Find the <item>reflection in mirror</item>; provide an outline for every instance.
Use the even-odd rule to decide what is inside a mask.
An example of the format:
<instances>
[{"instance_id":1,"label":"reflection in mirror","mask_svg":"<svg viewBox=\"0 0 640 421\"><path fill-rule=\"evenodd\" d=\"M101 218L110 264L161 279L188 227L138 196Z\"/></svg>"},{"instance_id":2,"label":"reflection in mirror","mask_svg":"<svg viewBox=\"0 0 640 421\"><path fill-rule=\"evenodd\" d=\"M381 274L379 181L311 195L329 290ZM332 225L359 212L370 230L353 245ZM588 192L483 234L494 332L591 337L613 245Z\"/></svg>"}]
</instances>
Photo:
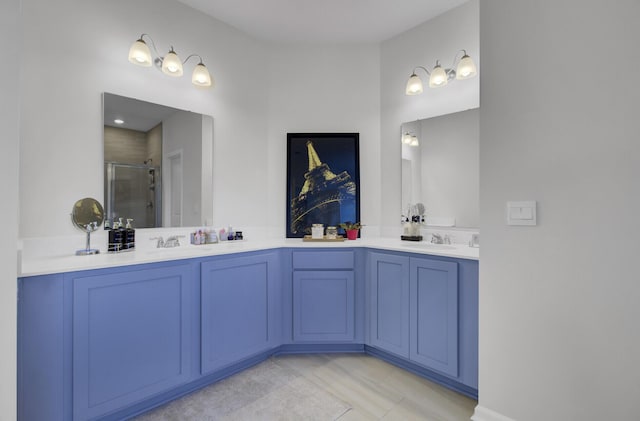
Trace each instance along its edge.
<instances>
[{"instance_id":1,"label":"reflection in mirror","mask_svg":"<svg viewBox=\"0 0 640 421\"><path fill-rule=\"evenodd\" d=\"M416 136L418 145L402 142L402 210L406 209L408 204L423 202L426 208L426 224L433 226L455 226L467 228L477 228L479 223L479 108L402 124L402 138L406 137L406 133Z\"/></svg>"},{"instance_id":2,"label":"reflection in mirror","mask_svg":"<svg viewBox=\"0 0 640 421\"><path fill-rule=\"evenodd\" d=\"M85 232L86 232L86 245L85 249L76 251L76 255L87 255L98 254L99 250L90 248L90 233L97 230L104 220L104 211L102 205L96 200L92 198L85 198L80 200L76 201L72 209L72 221L75 226Z\"/></svg>"},{"instance_id":3,"label":"reflection in mirror","mask_svg":"<svg viewBox=\"0 0 640 421\"><path fill-rule=\"evenodd\" d=\"M103 93L103 102L105 185L106 220L111 223L121 218L125 219L132 218L135 228L199 226L211 223L213 215L212 180L213 117L107 93Z\"/></svg>"}]
</instances>

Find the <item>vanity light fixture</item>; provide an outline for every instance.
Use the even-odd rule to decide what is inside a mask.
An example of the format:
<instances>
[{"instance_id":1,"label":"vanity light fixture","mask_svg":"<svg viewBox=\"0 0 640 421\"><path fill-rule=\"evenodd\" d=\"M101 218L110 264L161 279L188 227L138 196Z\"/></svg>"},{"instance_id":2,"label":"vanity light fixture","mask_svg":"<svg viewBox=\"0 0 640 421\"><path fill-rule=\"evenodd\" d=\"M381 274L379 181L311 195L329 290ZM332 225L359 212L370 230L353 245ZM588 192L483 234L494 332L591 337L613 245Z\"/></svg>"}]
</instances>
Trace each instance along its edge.
<instances>
[{"instance_id":1,"label":"vanity light fixture","mask_svg":"<svg viewBox=\"0 0 640 421\"><path fill-rule=\"evenodd\" d=\"M169 51L165 56L160 56L153 40L148 34L142 34L139 39L134 42L130 48L128 60L132 63L144 67L151 67L152 63L165 74L174 77L179 77L183 75L183 66L191 57L197 57L200 62L196 65L192 74L192 82L195 86L208 88L213 86L213 80L209 72L204 64L201 56L197 54L191 54L182 62L172 46ZM144 39L145 37L151 42L156 58L153 57L149 48Z\"/></svg>"},{"instance_id":2,"label":"vanity light fixture","mask_svg":"<svg viewBox=\"0 0 640 421\"><path fill-rule=\"evenodd\" d=\"M428 74L429 78L429 87L434 88L447 85L448 81L454 79L462 80L471 78L477 75L477 68L471 57L467 54L466 50L460 50L454 58L451 68L444 68L440 65L440 61L436 59L436 63L431 71L422 66L415 67L407 83L405 91L406 95L417 95L423 93L423 84L421 79L417 76L416 72L419 68ZM460 52L463 55L459 58Z\"/></svg>"},{"instance_id":3,"label":"vanity light fixture","mask_svg":"<svg viewBox=\"0 0 640 421\"><path fill-rule=\"evenodd\" d=\"M415 147L419 146L419 142L417 136L408 132L405 132L402 136L402 140L401 138L402 143L411 146L415 146Z\"/></svg>"}]
</instances>

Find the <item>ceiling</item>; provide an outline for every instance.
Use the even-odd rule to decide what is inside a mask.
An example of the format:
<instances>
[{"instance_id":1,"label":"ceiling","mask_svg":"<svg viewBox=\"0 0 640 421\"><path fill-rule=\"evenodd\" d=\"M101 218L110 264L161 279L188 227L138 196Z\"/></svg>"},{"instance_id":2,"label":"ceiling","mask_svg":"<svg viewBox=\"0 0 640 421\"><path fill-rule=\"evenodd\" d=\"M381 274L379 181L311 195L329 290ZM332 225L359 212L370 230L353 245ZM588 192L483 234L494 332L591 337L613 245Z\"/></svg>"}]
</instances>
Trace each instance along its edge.
<instances>
[{"instance_id":1,"label":"ceiling","mask_svg":"<svg viewBox=\"0 0 640 421\"><path fill-rule=\"evenodd\" d=\"M109 126L134 130L143 132L147 132L168 117L179 110L174 108L107 93L105 93L103 106L104 116L104 125ZM115 119L122 119L125 123L119 124L113 123Z\"/></svg>"},{"instance_id":2,"label":"ceiling","mask_svg":"<svg viewBox=\"0 0 640 421\"><path fill-rule=\"evenodd\" d=\"M378 43L393 37L455 7L469 0L179 0L179 1L257 38L282 43L340 44L347 43Z\"/></svg>"}]
</instances>

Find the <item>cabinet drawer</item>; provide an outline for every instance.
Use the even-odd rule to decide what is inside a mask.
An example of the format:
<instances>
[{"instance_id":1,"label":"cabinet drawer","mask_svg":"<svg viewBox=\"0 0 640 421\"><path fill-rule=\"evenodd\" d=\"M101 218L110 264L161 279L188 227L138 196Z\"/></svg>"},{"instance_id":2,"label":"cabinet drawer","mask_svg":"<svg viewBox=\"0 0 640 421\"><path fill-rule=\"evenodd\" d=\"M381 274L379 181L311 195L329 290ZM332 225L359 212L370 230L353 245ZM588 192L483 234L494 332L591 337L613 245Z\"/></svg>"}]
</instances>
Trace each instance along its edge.
<instances>
[{"instance_id":1,"label":"cabinet drawer","mask_svg":"<svg viewBox=\"0 0 640 421\"><path fill-rule=\"evenodd\" d=\"M337 270L342 269L354 269L354 251L294 251L292 260L294 269L333 269Z\"/></svg>"}]
</instances>

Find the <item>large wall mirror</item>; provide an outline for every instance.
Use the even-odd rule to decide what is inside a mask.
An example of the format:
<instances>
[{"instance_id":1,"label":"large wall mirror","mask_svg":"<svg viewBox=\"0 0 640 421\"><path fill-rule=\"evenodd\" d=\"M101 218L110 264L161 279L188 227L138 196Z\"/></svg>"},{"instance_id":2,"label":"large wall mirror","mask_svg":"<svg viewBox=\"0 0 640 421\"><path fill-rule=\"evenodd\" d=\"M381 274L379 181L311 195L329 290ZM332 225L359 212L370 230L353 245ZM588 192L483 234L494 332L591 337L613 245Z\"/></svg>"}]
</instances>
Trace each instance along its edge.
<instances>
[{"instance_id":1,"label":"large wall mirror","mask_svg":"<svg viewBox=\"0 0 640 421\"><path fill-rule=\"evenodd\" d=\"M119 218L134 220L133 225L137 228L196 226L210 224L213 218L212 166L213 158L213 117L109 93L103 93L104 156L105 176L104 188L106 220L113 222Z\"/></svg>"},{"instance_id":2,"label":"large wall mirror","mask_svg":"<svg viewBox=\"0 0 640 421\"><path fill-rule=\"evenodd\" d=\"M472 109L461 112L404 123L402 127L402 210L406 210L408 204L424 203L426 210L426 225L448 227L478 228L479 222L479 109ZM413 139L410 143L404 143L407 134Z\"/></svg>"}]
</instances>

